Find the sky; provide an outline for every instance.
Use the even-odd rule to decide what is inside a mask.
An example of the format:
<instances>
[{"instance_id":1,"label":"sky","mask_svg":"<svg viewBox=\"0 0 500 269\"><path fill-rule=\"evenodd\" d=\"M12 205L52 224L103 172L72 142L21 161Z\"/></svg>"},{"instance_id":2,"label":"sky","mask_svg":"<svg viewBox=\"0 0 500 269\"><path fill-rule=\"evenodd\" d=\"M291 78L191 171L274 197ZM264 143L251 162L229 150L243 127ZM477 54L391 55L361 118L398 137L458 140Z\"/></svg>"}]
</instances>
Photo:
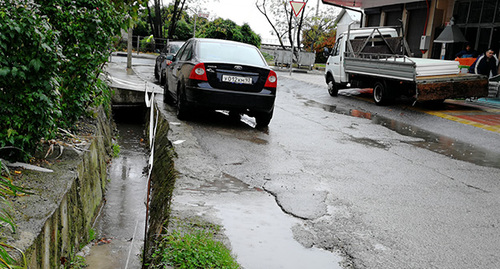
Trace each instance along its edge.
<instances>
[{"instance_id":1,"label":"sky","mask_svg":"<svg viewBox=\"0 0 500 269\"><path fill-rule=\"evenodd\" d=\"M210 19L218 17L231 20L240 26L245 23L249 24L253 31L260 35L264 42L264 44L266 39L276 39L271 35L272 28L263 14L260 13L255 4L256 0L221 0L217 1L213 0L208 0L207 4L202 8L210 13ZM318 0L309 0L308 5L312 5L316 6ZM320 9L326 5L320 3ZM301 0L294 0L299 1Z\"/></svg>"}]
</instances>

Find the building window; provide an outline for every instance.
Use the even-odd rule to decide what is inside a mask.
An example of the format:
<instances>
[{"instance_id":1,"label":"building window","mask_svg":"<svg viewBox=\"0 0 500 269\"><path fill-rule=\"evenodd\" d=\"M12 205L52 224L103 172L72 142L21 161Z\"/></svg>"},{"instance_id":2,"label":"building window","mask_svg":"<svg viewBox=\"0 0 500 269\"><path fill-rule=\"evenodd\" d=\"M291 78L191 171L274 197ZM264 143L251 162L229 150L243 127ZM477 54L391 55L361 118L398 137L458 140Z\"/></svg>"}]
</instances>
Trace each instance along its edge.
<instances>
[{"instance_id":1,"label":"building window","mask_svg":"<svg viewBox=\"0 0 500 269\"><path fill-rule=\"evenodd\" d=\"M489 48L493 48L498 54L500 42L497 32L500 27L500 0L456 0L453 15L455 22L463 32L469 44L480 53L482 53Z\"/></svg>"}]
</instances>

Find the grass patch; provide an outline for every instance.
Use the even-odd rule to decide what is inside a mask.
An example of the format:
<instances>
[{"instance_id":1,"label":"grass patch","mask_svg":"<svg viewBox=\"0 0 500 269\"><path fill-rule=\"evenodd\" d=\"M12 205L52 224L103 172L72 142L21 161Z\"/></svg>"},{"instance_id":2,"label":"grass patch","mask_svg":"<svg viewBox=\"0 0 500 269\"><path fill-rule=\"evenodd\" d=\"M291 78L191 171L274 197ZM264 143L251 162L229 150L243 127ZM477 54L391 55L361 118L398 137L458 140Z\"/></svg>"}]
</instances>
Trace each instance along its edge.
<instances>
[{"instance_id":1,"label":"grass patch","mask_svg":"<svg viewBox=\"0 0 500 269\"><path fill-rule=\"evenodd\" d=\"M192 219L186 220L182 220L175 218L171 224L176 227L162 238L152 256L153 263L149 268L187 268L202 269L209 268L236 269L241 268L232 255L231 252L218 238L220 235L220 226Z\"/></svg>"},{"instance_id":2,"label":"grass patch","mask_svg":"<svg viewBox=\"0 0 500 269\"><path fill-rule=\"evenodd\" d=\"M166 237L164 242L161 243L159 248L153 255L161 256L161 262L160 266L173 266L177 268L239 268L239 266L231 255L230 251L220 242L215 241L212 234L208 232L199 230L201 231L185 234L178 231L175 231Z\"/></svg>"}]
</instances>

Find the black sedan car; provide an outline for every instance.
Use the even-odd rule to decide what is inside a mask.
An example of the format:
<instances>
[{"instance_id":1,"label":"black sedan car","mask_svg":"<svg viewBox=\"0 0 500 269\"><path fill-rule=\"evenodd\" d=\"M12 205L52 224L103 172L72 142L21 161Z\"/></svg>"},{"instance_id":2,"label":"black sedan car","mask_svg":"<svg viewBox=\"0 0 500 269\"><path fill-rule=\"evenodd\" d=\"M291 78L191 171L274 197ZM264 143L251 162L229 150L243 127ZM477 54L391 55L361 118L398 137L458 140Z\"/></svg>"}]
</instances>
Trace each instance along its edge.
<instances>
[{"instance_id":1,"label":"black sedan car","mask_svg":"<svg viewBox=\"0 0 500 269\"><path fill-rule=\"evenodd\" d=\"M177 115L178 119L185 119L195 108L206 108L230 111L230 115L246 114L255 118L258 127L267 127L273 115L277 84L277 75L267 64L263 56L255 46L232 41L214 39L192 38L185 43L175 56L171 57L172 61L167 69L167 78L164 87L164 102L173 101L177 107Z\"/></svg>"},{"instance_id":2,"label":"black sedan car","mask_svg":"<svg viewBox=\"0 0 500 269\"><path fill-rule=\"evenodd\" d=\"M160 83L162 86L165 82L165 78L167 65L167 57L170 55L175 55L185 42L186 41L169 41L164 47L160 53L160 55L156 58L155 67L154 73L155 77Z\"/></svg>"}]
</instances>

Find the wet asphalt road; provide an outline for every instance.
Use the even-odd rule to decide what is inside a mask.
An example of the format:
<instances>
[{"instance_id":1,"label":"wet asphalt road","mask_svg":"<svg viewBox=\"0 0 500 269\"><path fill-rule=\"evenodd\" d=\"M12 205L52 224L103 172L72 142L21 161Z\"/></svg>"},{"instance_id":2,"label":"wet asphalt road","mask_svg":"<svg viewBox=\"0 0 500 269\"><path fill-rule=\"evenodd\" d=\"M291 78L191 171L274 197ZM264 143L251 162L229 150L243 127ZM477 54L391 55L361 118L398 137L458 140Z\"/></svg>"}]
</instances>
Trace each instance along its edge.
<instances>
[{"instance_id":1,"label":"wet asphalt road","mask_svg":"<svg viewBox=\"0 0 500 269\"><path fill-rule=\"evenodd\" d=\"M218 112L200 114L188 122L176 121L174 108L166 104L163 111L171 121L170 139L174 142L179 157L175 164L180 173L175 192L174 211L204 217L222 225L239 262L246 268L337 268L341 267L370 268L498 268L500 264L500 135L431 116L402 106L378 107L362 99L343 96L332 98L318 82L318 77L290 78L287 73L279 73L279 90L274 116L268 129L256 130L253 118L244 117L239 121L231 120L226 114ZM135 69L151 79L146 65Z\"/></svg>"}]
</instances>

